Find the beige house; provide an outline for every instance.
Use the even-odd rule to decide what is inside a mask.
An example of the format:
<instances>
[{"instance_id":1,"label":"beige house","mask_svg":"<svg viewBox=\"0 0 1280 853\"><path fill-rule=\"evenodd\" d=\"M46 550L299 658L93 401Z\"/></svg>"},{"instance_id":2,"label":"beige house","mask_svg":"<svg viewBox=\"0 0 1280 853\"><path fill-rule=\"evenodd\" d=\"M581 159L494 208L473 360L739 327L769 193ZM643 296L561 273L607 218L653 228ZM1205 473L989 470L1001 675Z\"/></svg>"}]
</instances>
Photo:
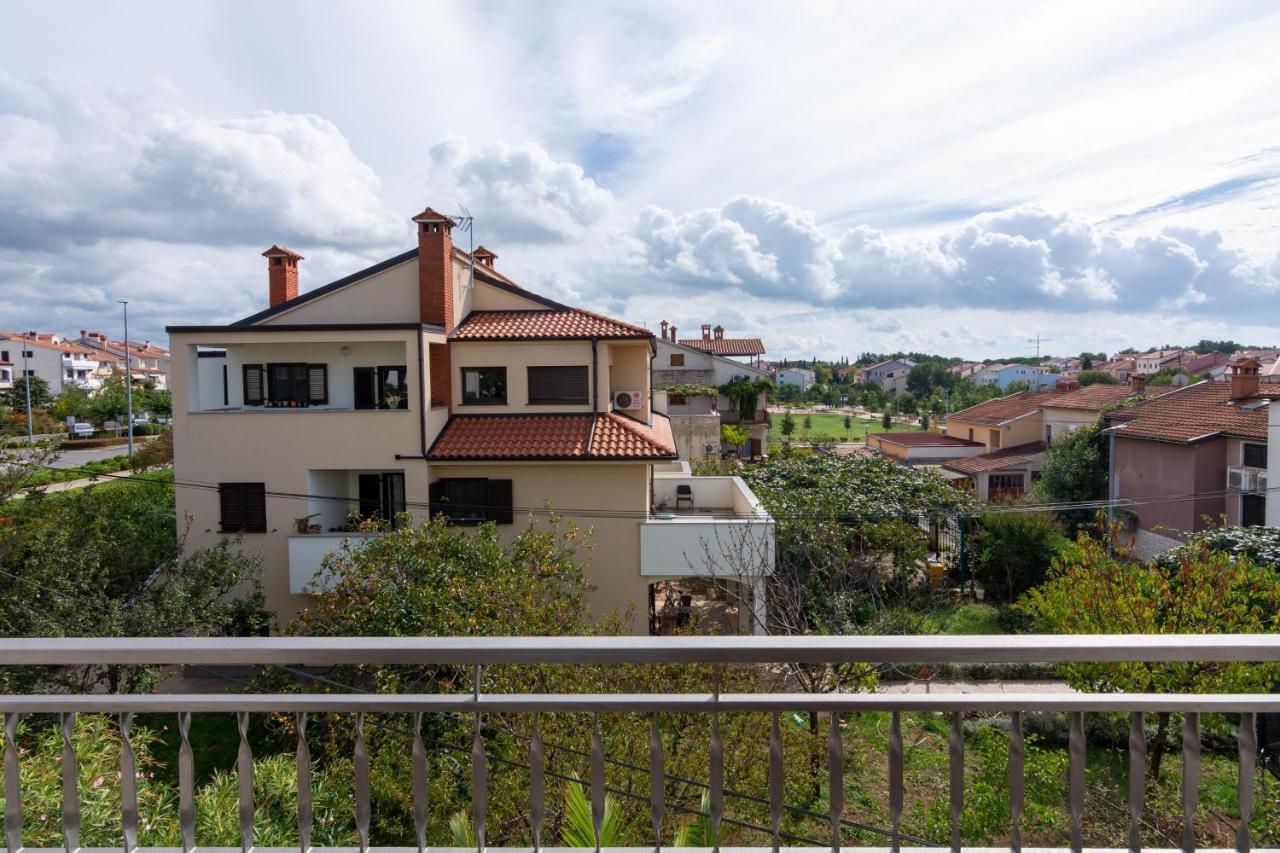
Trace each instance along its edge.
<instances>
[{"instance_id":1,"label":"beige house","mask_svg":"<svg viewBox=\"0 0 1280 853\"><path fill-rule=\"evenodd\" d=\"M189 549L238 533L264 558L267 601L282 623L304 606L325 554L364 537L350 529L359 519L442 514L458 526L493 521L511 538L523 525L544 523L549 507L592 530L595 545L588 557L594 609L632 611L635 630L644 631L656 582L693 575L728 574L739 587L739 610L764 616L763 577L772 569L773 523L739 477L695 478L679 463L668 418L653 410L650 370L656 339L648 330L541 297L495 270L496 255L481 247L472 256L452 246L452 219L428 209L414 218L418 247L301 295L297 288L298 254L277 246L267 249L269 308L230 325L170 327L176 479L216 487L177 489L178 517L190 519ZM733 561L718 543L744 542L756 562Z\"/></svg>"},{"instance_id":2,"label":"beige house","mask_svg":"<svg viewBox=\"0 0 1280 853\"><path fill-rule=\"evenodd\" d=\"M770 422L767 407L767 391L761 391L748 406L719 392L719 388L736 380L745 379L753 382L771 379L770 373L749 361L765 351L760 339L725 338L721 327L703 326L704 337L696 340L700 346L676 338L677 329L663 320L660 325L652 374L657 409L669 415L680 456L685 459L715 458L721 454L720 429L721 424L739 425L746 431L748 440L738 451L742 457L757 457L766 455ZM735 353L750 360L744 362L718 352Z\"/></svg>"}]
</instances>

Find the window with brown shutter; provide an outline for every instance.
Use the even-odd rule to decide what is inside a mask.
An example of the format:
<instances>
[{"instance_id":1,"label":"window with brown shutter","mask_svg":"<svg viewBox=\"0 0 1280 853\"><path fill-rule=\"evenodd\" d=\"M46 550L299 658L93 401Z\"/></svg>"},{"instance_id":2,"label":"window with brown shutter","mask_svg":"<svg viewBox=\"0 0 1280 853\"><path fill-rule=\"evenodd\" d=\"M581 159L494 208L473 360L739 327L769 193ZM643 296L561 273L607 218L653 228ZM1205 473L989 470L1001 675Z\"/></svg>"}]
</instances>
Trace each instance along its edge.
<instances>
[{"instance_id":1,"label":"window with brown shutter","mask_svg":"<svg viewBox=\"0 0 1280 853\"><path fill-rule=\"evenodd\" d=\"M267 531L264 483L219 483L219 496L221 516L220 525L220 533L263 533Z\"/></svg>"},{"instance_id":2,"label":"window with brown shutter","mask_svg":"<svg viewBox=\"0 0 1280 853\"><path fill-rule=\"evenodd\" d=\"M685 366L685 356L681 353L674 353L670 355L670 366Z\"/></svg>"},{"instance_id":3,"label":"window with brown shutter","mask_svg":"<svg viewBox=\"0 0 1280 853\"><path fill-rule=\"evenodd\" d=\"M262 406L265 399L264 389L265 383L265 373L262 364L248 364L243 366L243 392L244 406Z\"/></svg>"},{"instance_id":4,"label":"window with brown shutter","mask_svg":"<svg viewBox=\"0 0 1280 853\"><path fill-rule=\"evenodd\" d=\"M308 392L307 403L314 405L326 405L328 401L327 370L327 364L311 364L307 366L308 384Z\"/></svg>"},{"instance_id":5,"label":"window with brown shutter","mask_svg":"<svg viewBox=\"0 0 1280 853\"><path fill-rule=\"evenodd\" d=\"M589 402L589 381L588 366L532 366L527 368L528 386L528 404L533 405L570 405L585 404Z\"/></svg>"}]
</instances>

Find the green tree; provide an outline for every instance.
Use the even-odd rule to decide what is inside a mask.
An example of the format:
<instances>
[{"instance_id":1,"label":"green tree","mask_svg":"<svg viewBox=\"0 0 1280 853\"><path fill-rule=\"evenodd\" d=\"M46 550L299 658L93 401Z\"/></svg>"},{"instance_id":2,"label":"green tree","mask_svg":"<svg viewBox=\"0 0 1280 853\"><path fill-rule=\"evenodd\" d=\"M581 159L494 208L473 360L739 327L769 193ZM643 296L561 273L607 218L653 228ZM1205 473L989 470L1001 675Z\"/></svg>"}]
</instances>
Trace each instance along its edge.
<instances>
[{"instance_id":1,"label":"green tree","mask_svg":"<svg viewBox=\"0 0 1280 853\"><path fill-rule=\"evenodd\" d=\"M920 414L920 426L921 430L928 431L931 425L930 416L930 412L926 411Z\"/></svg>"},{"instance_id":2,"label":"green tree","mask_svg":"<svg viewBox=\"0 0 1280 853\"><path fill-rule=\"evenodd\" d=\"M73 384L74 385L66 385L53 401L51 413L55 418L63 421L70 417L78 421L83 421L89 412L90 402L90 393L85 389Z\"/></svg>"},{"instance_id":3,"label":"green tree","mask_svg":"<svg viewBox=\"0 0 1280 853\"><path fill-rule=\"evenodd\" d=\"M1076 377L1082 387L1097 384L1118 384L1117 378L1107 371L1091 369L1086 368Z\"/></svg>"},{"instance_id":4,"label":"green tree","mask_svg":"<svg viewBox=\"0 0 1280 853\"><path fill-rule=\"evenodd\" d=\"M1076 546L1057 560L1046 583L1027 592L1018 605L1037 632L1056 634L1234 634L1271 633L1280 630L1280 577L1272 568L1259 566L1247 557L1213 551L1205 541L1196 541L1180 551L1174 566L1137 562L1108 554L1105 544L1081 533ZM1199 661L1192 663L1079 663L1060 668L1072 687L1087 691L1154 693L1246 693L1270 691L1280 676L1280 664ZM1160 713L1148 770L1151 778L1159 778L1161 760L1171 747L1170 714Z\"/></svg>"},{"instance_id":5,"label":"green tree","mask_svg":"<svg viewBox=\"0 0 1280 853\"><path fill-rule=\"evenodd\" d=\"M105 380L102 387L91 397L88 412L95 425L112 420L123 423L130 413L124 378L120 376L111 376ZM144 411L145 394L140 390L132 395L132 414L139 414Z\"/></svg>"},{"instance_id":6,"label":"green tree","mask_svg":"<svg viewBox=\"0 0 1280 853\"><path fill-rule=\"evenodd\" d=\"M804 431L807 435L811 431L812 427L812 420L810 414L806 413L803 419L803 425Z\"/></svg>"},{"instance_id":7,"label":"green tree","mask_svg":"<svg viewBox=\"0 0 1280 853\"><path fill-rule=\"evenodd\" d=\"M852 427L853 426L852 417L849 415L845 415L843 419L843 425L846 433L851 433Z\"/></svg>"},{"instance_id":8,"label":"green tree","mask_svg":"<svg viewBox=\"0 0 1280 853\"><path fill-rule=\"evenodd\" d=\"M886 408L882 414L881 419L881 424L884 431L891 431L893 423L891 412Z\"/></svg>"},{"instance_id":9,"label":"green tree","mask_svg":"<svg viewBox=\"0 0 1280 853\"><path fill-rule=\"evenodd\" d=\"M19 376L14 379L12 387L0 394L0 401L16 411L25 412L27 407L26 388L30 384L30 402L32 409L46 409L50 404L52 399L47 381L39 376Z\"/></svg>"},{"instance_id":10,"label":"green tree","mask_svg":"<svg viewBox=\"0 0 1280 853\"><path fill-rule=\"evenodd\" d=\"M1043 459L1040 478L1033 487L1034 496L1047 501L1064 502L1090 501L1105 498L1107 493L1109 458L1108 440L1099 425L1088 425L1056 438L1049 446Z\"/></svg>"},{"instance_id":11,"label":"green tree","mask_svg":"<svg viewBox=\"0 0 1280 853\"><path fill-rule=\"evenodd\" d=\"M782 435L787 438L794 434L796 430L796 423L793 414L789 408L784 413L781 423L780 430Z\"/></svg>"},{"instance_id":12,"label":"green tree","mask_svg":"<svg viewBox=\"0 0 1280 853\"><path fill-rule=\"evenodd\" d=\"M720 428L720 443L735 448L740 448L747 443L749 437L745 428L738 425L722 424Z\"/></svg>"},{"instance_id":13,"label":"green tree","mask_svg":"<svg viewBox=\"0 0 1280 853\"><path fill-rule=\"evenodd\" d=\"M951 388L955 379L954 375L948 370L946 365L940 362L933 361L920 363L911 368L906 381L907 391L919 398L924 399L930 397L935 390Z\"/></svg>"},{"instance_id":14,"label":"green tree","mask_svg":"<svg viewBox=\"0 0 1280 853\"><path fill-rule=\"evenodd\" d=\"M1042 513L988 513L981 517L972 543L975 556L975 573L989 597L1011 602L1027 590L1043 582L1054 560L1069 543L1051 515Z\"/></svg>"},{"instance_id":15,"label":"green tree","mask_svg":"<svg viewBox=\"0 0 1280 853\"><path fill-rule=\"evenodd\" d=\"M145 474L146 479L106 483L90 488L52 494L37 494L7 505L8 520L0 531L0 628L5 636L80 636L84 637L234 635L256 632L263 626L260 558L228 541L183 556L175 528L172 478ZM0 672L0 682L16 691L59 688L88 692L102 687L112 692L140 692L152 686L160 675L154 667L107 666L57 669L8 669Z\"/></svg>"}]
</instances>

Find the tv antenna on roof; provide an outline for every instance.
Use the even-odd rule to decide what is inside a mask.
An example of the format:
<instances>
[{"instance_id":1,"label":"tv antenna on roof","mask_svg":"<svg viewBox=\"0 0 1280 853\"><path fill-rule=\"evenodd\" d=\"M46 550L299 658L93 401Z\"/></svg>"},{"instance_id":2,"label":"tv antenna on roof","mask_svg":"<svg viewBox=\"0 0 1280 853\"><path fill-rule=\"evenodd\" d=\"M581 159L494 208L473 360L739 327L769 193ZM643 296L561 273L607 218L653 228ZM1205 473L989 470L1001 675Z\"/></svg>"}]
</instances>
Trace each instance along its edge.
<instances>
[{"instance_id":1,"label":"tv antenna on roof","mask_svg":"<svg viewBox=\"0 0 1280 853\"><path fill-rule=\"evenodd\" d=\"M1040 358L1041 354L1040 344L1044 342L1048 342L1052 339L1047 339L1043 338L1037 333L1036 337L1031 339L1026 339L1027 342L1036 344L1036 358Z\"/></svg>"},{"instance_id":2,"label":"tv antenna on roof","mask_svg":"<svg viewBox=\"0 0 1280 853\"><path fill-rule=\"evenodd\" d=\"M474 251L475 247L474 234L474 218L466 206L460 203L458 207L463 212L455 218L456 227L460 228L469 234L470 275L465 290L470 290L474 288L475 270L475 262Z\"/></svg>"}]
</instances>

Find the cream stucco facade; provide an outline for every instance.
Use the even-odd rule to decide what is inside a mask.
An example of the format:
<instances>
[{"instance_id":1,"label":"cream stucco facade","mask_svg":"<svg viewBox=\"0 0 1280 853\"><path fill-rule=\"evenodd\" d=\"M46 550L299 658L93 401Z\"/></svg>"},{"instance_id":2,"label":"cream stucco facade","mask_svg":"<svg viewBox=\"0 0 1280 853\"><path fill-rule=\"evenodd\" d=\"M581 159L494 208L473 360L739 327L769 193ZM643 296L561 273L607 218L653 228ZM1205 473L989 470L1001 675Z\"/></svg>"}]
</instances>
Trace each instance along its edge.
<instances>
[{"instance_id":1,"label":"cream stucco facade","mask_svg":"<svg viewBox=\"0 0 1280 853\"><path fill-rule=\"evenodd\" d=\"M546 523L548 507L583 529L593 612L631 613L635 631L646 631L650 584L656 579L700 574L682 557L690 537L714 540L723 525L745 517L772 542L772 525L751 496L711 507L722 488L680 472L663 474L669 487L679 476L699 498L697 519L680 519L679 537L654 500L654 466L677 458L664 415L654 411L650 375L654 336L642 329L568 308L523 290L488 266L476 267L435 228L417 250L280 304L229 327L170 327L178 515L186 526L186 549L208 546L231 534L263 558L266 601L281 627L305 605L321 559L348 539L348 512L405 512L420 520L442 506L437 493L450 482L502 482L508 491L495 517L508 542L526 525ZM530 368L567 367L586 372L586 398L555 404L530 402ZM497 368L505 395L477 404L463 393L468 368ZM506 322L510 312L529 312L541 331L530 333L518 319L479 340L467 323ZM251 520L224 532L229 502ZM614 396L619 391L637 392L624 410ZM591 424L583 442L571 440L578 424ZM432 258L448 257L451 270L432 269ZM530 435L530 423L551 433ZM608 428L609 444L595 446Z\"/></svg>"}]
</instances>

